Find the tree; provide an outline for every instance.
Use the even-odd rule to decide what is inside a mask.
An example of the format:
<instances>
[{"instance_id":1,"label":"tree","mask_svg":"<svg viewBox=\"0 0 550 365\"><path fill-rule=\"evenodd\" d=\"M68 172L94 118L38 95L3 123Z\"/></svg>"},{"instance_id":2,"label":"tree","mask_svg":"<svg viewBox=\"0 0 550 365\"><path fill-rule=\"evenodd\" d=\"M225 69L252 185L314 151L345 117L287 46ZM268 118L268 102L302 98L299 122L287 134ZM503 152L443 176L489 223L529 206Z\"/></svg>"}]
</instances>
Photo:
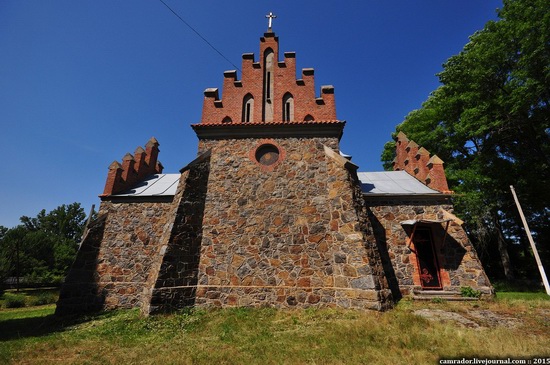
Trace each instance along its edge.
<instances>
[{"instance_id":1,"label":"tree","mask_svg":"<svg viewBox=\"0 0 550 365\"><path fill-rule=\"evenodd\" d=\"M44 209L33 218L25 216L21 217L22 225L9 229L0 226L0 278L3 282L6 277L24 277L31 283L46 283L50 284L58 282L64 278L70 266L74 259L86 220L86 215L78 202L68 205L62 205L47 213Z\"/></svg>"},{"instance_id":2,"label":"tree","mask_svg":"<svg viewBox=\"0 0 550 365\"><path fill-rule=\"evenodd\" d=\"M34 219L23 215L20 219L26 228L31 231L42 231L76 241L80 240L80 238L85 222L86 216L79 203L71 203L73 204L59 206L48 213L43 208Z\"/></svg>"},{"instance_id":3,"label":"tree","mask_svg":"<svg viewBox=\"0 0 550 365\"><path fill-rule=\"evenodd\" d=\"M19 226L5 230L0 241L0 279L4 282L9 277L14 277L18 278L21 277L23 272L21 262L21 247L27 233L23 226Z\"/></svg>"},{"instance_id":4,"label":"tree","mask_svg":"<svg viewBox=\"0 0 550 365\"><path fill-rule=\"evenodd\" d=\"M499 21L489 21L482 30L475 33L460 53L447 60L438 76L442 85L434 91L420 109L411 112L396 129L445 160L450 187L456 192L456 209L464 217L472 239L483 257L500 257L500 268L507 279L513 279L521 267L512 265L512 261L530 257L524 235L509 189L510 184L515 186L543 256L548 257L550 234L550 190L548 186L550 179L550 2L543 0L504 0L504 6L498 13ZM387 169L391 165L393 144L387 144L381 157ZM490 267L493 274L497 274L495 267Z\"/></svg>"}]
</instances>

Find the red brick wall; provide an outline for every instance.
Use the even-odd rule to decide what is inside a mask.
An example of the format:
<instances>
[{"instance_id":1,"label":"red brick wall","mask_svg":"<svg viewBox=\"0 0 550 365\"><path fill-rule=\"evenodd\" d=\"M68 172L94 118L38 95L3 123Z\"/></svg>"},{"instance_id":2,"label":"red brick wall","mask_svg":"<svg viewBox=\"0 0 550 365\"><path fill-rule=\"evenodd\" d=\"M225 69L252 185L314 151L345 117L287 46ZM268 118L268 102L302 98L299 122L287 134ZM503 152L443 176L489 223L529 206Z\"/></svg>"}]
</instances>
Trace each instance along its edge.
<instances>
[{"instance_id":1,"label":"red brick wall","mask_svg":"<svg viewBox=\"0 0 550 365\"><path fill-rule=\"evenodd\" d=\"M218 94L217 89L206 89L205 94L201 123L220 123L228 116L233 123L242 123L243 98L250 93L254 99L253 122L262 122L262 111L264 76L264 53L270 49L274 52L273 81L273 88L271 98L273 106L273 122L281 122L283 118L283 97L287 92L291 93L294 99L294 121L302 121L309 115L318 121L336 119L336 114L334 98L334 90L332 86L325 86L321 88L321 98L316 97L314 85L314 69L303 69L301 79L296 80L296 65L294 52L285 53L283 61L279 62L279 50L278 37L273 33L266 33L260 40L260 55L259 60L255 61L253 53L244 54L242 62L242 79L237 81L237 72L226 71L224 74L223 95Z\"/></svg>"},{"instance_id":2,"label":"red brick wall","mask_svg":"<svg viewBox=\"0 0 550 365\"><path fill-rule=\"evenodd\" d=\"M152 136L146 145L145 151L140 145L135 151L133 155L128 153L124 156L121 164L116 160L110 165L103 194L99 196L104 197L122 192L135 186L138 182L142 181L147 177L153 174L162 173L163 167L161 163L157 161L159 151L158 147L160 143Z\"/></svg>"},{"instance_id":3,"label":"red brick wall","mask_svg":"<svg viewBox=\"0 0 550 365\"><path fill-rule=\"evenodd\" d=\"M430 152L409 139L403 132L399 132L396 138L396 156L394 160L394 170L400 170L405 171L432 189L445 193L450 193L443 165L444 162L436 155L430 156Z\"/></svg>"}]
</instances>

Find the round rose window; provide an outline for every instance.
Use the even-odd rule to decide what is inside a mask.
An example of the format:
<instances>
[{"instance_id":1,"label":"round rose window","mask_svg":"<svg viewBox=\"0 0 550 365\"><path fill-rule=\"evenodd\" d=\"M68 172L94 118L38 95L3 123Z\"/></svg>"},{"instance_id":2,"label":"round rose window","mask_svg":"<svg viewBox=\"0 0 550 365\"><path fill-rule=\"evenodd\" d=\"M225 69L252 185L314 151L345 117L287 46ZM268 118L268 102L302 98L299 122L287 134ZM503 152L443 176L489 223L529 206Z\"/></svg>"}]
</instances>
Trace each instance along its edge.
<instances>
[{"instance_id":1,"label":"round rose window","mask_svg":"<svg viewBox=\"0 0 550 365\"><path fill-rule=\"evenodd\" d=\"M275 146L270 144L266 144L261 146L256 150L255 157L258 162L262 165L266 166L270 166L274 164L278 161L280 153L278 148Z\"/></svg>"}]
</instances>

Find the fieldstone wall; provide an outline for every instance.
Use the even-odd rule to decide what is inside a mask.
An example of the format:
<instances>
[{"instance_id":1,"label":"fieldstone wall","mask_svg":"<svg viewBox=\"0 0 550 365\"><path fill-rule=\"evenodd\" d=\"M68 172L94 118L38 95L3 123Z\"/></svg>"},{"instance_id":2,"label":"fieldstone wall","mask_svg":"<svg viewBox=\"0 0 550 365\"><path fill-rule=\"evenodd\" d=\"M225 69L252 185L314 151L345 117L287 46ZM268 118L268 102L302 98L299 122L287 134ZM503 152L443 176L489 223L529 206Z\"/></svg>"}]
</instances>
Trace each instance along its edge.
<instances>
[{"instance_id":1,"label":"fieldstone wall","mask_svg":"<svg viewBox=\"0 0 550 365\"><path fill-rule=\"evenodd\" d=\"M96 220L89 225L87 233L84 238L75 260L62 286L56 308L56 315L66 315L91 312L101 310L105 301L105 295L104 291L98 289L96 278L96 273L97 263L105 226L106 215L100 215Z\"/></svg>"},{"instance_id":2,"label":"fieldstone wall","mask_svg":"<svg viewBox=\"0 0 550 365\"><path fill-rule=\"evenodd\" d=\"M160 249L160 237L167 222L173 218L168 215L170 203L154 203L148 202L120 203L104 202L101 208L108 211L108 215L97 270L99 288L108 288L105 304L105 308L128 308L137 306L152 264L153 257Z\"/></svg>"},{"instance_id":3,"label":"fieldstone wall","mask_svg":"<svg viewBox=\"0 0 550 365\"><path fill-rule=\"evenodd\" d=\"M136 307L140 305L142 293L155 256L159 250L160 237L164 227L170 218L167 212L171 204L164 202L117 202L105 201L101 203L98 222L93 225L83 242L61 292L58 308L58 313L75 311L82 312L92 310Z\"/></svg>"},{"instance_id":4,"label":"fieldstone wall","mask_svg":"<svg viewBox=\"0 0 550 365\"><path fill-rule=\"evenodd\" d=\"M325 146L338 151L338 138L279 138L260 141L254 139L200 140L200 151L211 151L209 174L202 224L202 238L195 304L199 306L266 306L289 307L330 306L383 309L389 306L391 296L383 278L383 270L373 259L377 248L373 238L369 235L366 217L362 220L358 205L364 207L361 196L356 194L357 183L339 159L326 155ZM280 153L278 162L267 169L255 160L253 152L263 143L268 143L277 147Z\"/></svg>"},{"instance_id":5,"label":"fieldstone wall","mask_svg":"<svg viewBox=\"0 0 550 365\"><path fill-rule=\"evenodd\" d=\"M453 208L449 197L419 199L403 198L384 199L366 197L369 216L380 251L387 250L387 256L383 257L383 262L387 277L394 296L412 294L413 289L421 289L415 254L407 244L407 239L411 232L407 230L399 223L406 220L444 220L442 208L451 213ZM439 262L443 290L450 291L457 291L464 286L468 286L480 291L485 294L492 294L493 290L474 248L462 227L451 220L445 234L446 223L419 224L431 227L437 258Z\"/></svg>"},{"instance_id":6,"label":"fieldstone wall","mask_svg":"<svg viewBox=\"0 0 550 365\"><path fill-rule=\"evenodd\" d=\"M202 228L210 164L210 152L205 152L187 166L180 179L171 209L172 221L166 228L161 239L161 247L156 257L144 290L142 312L147 315L157 313L168 312L195 304L195 297L197 288L198 274L203 227Z\"/></svg>"}]
</instances>

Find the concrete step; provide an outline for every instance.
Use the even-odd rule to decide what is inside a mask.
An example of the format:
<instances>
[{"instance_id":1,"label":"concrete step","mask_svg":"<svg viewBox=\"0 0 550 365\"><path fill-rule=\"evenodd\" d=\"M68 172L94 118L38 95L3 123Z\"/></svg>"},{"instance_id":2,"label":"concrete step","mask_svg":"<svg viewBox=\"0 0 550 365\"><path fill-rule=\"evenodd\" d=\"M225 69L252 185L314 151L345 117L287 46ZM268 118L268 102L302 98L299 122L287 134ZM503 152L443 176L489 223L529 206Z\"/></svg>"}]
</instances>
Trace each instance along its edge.
<instances>
[{"instance_id":1,"label":"concrete step","mask_svg":"<svg viewBox=\"0 0 550 365\"><path fill-rule=\"evenodd\" d=\"M414 290L412 295L413 300L420 300L429 301L437 298L438 299L449 301L476 301L480 299L476 298L468 297L463 297L460 292L454 291L432 290Z\"/></svg>"}]
</instances>

